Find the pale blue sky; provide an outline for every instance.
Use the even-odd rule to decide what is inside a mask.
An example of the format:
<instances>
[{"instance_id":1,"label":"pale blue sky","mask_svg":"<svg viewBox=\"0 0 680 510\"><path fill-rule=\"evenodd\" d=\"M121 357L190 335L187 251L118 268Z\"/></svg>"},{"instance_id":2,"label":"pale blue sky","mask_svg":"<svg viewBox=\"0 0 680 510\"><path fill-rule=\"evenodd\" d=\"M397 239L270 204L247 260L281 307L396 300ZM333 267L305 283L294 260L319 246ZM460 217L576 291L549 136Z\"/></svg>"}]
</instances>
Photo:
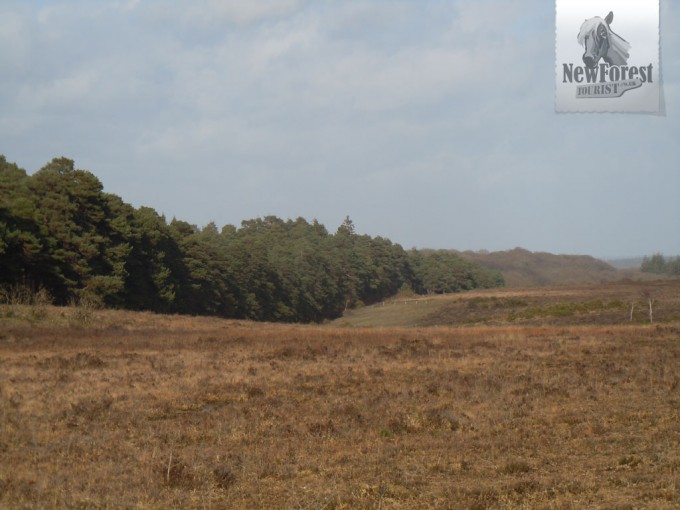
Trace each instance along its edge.
<instances>
[{"instance_id":1,"label":"pale blue sky","mask_svg":"<svg viewBox=\"0 0 680 510\"><path fill-rule=\"evenodd\" d=\"M665 115L554 114L554 2L547 0L195 0L188 2L161 0L2 0L0 8L0 153L32 173L56 156L66 156L101 179L106 189L136 206L147 205L166 215L202 225L214 220L219 226L270 214L285 218L317 219L332 231L350 214L360 233L384 236L406 247L502 250L519 246L532 250L608 257L680 252L680 4L661 0L662 67Z\"/></svg>"}]
</instances>

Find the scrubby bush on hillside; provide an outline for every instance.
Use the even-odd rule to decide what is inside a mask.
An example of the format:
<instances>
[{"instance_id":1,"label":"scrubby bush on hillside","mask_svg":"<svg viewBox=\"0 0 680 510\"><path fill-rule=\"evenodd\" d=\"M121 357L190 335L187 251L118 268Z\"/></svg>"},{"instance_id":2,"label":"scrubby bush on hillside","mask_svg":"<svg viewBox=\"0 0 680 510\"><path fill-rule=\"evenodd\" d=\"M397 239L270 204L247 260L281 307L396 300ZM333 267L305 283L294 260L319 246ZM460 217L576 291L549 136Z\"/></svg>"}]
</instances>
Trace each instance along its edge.
<instances>
[{"instance_id":1,"label":"scrubby bush on hillside","mask_svg":"<svg viewBox=\"0 0 680 510\"><path fill-rule=\"evenodd\" d=\"M665 274L669 275L680 276L680 257L670 258L666 259L662 254L658 253L649 257L645 256L641 265L641 271L644 272L658 274Z\"/></svg>"}]
</instances>

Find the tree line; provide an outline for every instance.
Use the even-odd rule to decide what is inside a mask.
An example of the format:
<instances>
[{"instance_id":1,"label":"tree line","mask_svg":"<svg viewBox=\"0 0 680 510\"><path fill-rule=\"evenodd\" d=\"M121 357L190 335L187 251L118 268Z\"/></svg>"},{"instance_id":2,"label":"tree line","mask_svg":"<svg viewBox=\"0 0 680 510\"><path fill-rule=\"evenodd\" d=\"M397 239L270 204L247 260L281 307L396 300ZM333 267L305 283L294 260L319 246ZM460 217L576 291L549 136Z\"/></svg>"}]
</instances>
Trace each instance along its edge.
<instances>
[{"instance_id":1,"label":"tree line","mask_svg":"<svg viewBox=\"0 0 680 510\"><path fill-rule=\"evenodd\" d=\"M680 256L673 258L665 258L662 254L658 253L651 256L644 256L640 269L643 272L676 276L680 276Z\"/></svg>"},{"instance_id":2,"label":"tree line","mask_svg":"<svg viewBox=\"0 0 680 510\"><path fill-rule=\"evenodd\" d=\"M345 309L383 300L406 288L418 294L451 292L504 285L501 273L478 266L444 250L407 250L385 238L357 234L348 216L332 235L322 224L301 218L285 220L272 216L243 221L239 228L229 224L219 229L213 222L201 228L176 218L169 221L150 207L135 208L114 194L104 192L102 184L93 173L75 168L72 159L56 158L32 175L0 155L0 293L6 296L16 287L46 290L55 304L62 305L85 300L102 306L167 313L197 314L267 321L316 322L340 316Z\"/></svg>"}]
</instances>

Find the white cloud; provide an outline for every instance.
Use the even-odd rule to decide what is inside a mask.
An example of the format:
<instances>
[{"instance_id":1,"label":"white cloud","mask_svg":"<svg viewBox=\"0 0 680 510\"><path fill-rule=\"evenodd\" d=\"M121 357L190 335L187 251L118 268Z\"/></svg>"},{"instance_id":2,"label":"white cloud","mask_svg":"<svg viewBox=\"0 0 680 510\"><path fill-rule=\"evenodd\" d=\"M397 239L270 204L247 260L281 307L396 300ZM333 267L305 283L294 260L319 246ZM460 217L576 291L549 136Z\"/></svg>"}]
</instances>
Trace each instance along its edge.
<instances>
[{"instance_id":1,"label":"white cloud","mask_svg":"<svg viewBox=\"0 0 680 510\"><path fill-rule=\"evenodd\" d=\"M294 52L300 53L309 50L314 44L319 42L316 27L312 26L299 27L295 26L284 29L278 25L275 29L263 31L254 43L250 52L251 64L251 70L257 73L265 70L268 64Z\"/></svg>"},{"instance_id":2,"label":"white cloud","mask_svg":"<svg viewBox=\"0 0 680 510\"><path fill-rule=\"evenodd\" d=\"M300 0L250 0L246 2L239 0L207 0L206 10L213 16L238 23L243 24L251 23L263 19L285 16L295 11L300 5Z\"/></svg>"},{"instance_id":3,"label":"white cloud","mask_svg":"<svg viewBox=\"0 0 680 510\"><path fill-rule=\"evenodd\" d=\"M122 0L124 1L114 2L114 5L120 8L125 11L134 11L140 4L142 0Z\"/></svg>"},{"instance_id":4,"label":"white cloud","mask_svg":"<svg viewBox=\"0 0 680 510\"><path fill-rule=\"evenodd\" d=\"M663 59L668 118L567 116L553 115L554 6L535 0L422 1L392 0L313 2L290 0L217 1L117 0L108 3L54 0L46 11L24 2L0 9L0 63L9 71L0 81L0 141L12 149L7 158L33 169L62 154L87 163L110 190L137 204L144 203L197 224L235 222L259 214L316 216L331 229L349 213L366 232L385 235L399 243L462 248L504 248L531 241L536 248L567 247L570 240L550 230L565 225L562 216L581 221L589 214L598 230L604 232L616 222L616 213L597 216L598 207L622 208L607 182L617 182L616 195L635 191L643 202L658 200L634 176L644 171L650 180L663 176L665 198L675 186L678 151L674 142L678 124L677 34L666 39ZM573 210L574 196L586 182L591 188L580 211ZM592 154L591 165L582 165L583 154ZM644 226L644 210L633 220Z\"/></svg>"},{"instance_id":5,"label":"white cloud","mask_svg":"<svg viewBox=\"0 0 680 510\"><path fill-rule=\"evenodd\" d=\"M52 110L70 111L83 105L91 94L97 80L97 74L91 70L80 70L77 74L61 77L47 83L40 83L35 86L23 88L19 93L17 99L20 104L29 105L32 109L48 113Z\"/></svg>"},{"instance_id":6,"label":"white cloud","mask_svg":"<svg viewBox=\"0 0 680 510\"><path fill-rule=\"evenodd\" d=\"M145 11L154 19L165 24L169 23L191 30L213 30L217 28L225 28L229 25L247 25L288 16L302 7L302 0L194 0L189 3L176 0L148 0L143 3Z\"/></svg>"},{"instance_id":7,"label":"white cloud","mask_svg":"<svg viewBox=\"0 0 680 510\"><path fill-rule=\"evenodd\" d=\"M424 102L437 101L443 95L449 95L455 92L459 85L469 86L483 78L490 63L487 55L472 54L461 49L449 48L429 48L421 50L406 49L391 55L367 52L340 56L314 77L320 96L318 100L323 101L329 98L341 98L351 103L353 108L365 111L386 110L406 107Z\"/></svg>"},{"instance_id":8,"label":"white cloud","mask_svg":"<svg viewBox=\"0 0 680 510\"><path fill-rule=\"evenodd\" d=\"M15 73L22 75L30 69L30 59L31 43L29 35L30 31L25 15L23 13L0 8L0 66L4 71L4 77L0 81L0 88L6 79L16 77Z\"/></svg>"},{"instance_id":9,"label":"white cloud","mask_svg":"<svg viewBox=\"0 0 680 510\"><path fill-rule=\"evenodd\" d=\"M480 0L473 2L458 0L453 5L453 19L452 32L457 37L467 39L470 45L485 44L495 45L499 39L508 38L508 27L515 23L532 17L531 9L524 0ZM526 28L532 31L539 31L543 28L529 23Z\"/></svg>"}]
</instances>

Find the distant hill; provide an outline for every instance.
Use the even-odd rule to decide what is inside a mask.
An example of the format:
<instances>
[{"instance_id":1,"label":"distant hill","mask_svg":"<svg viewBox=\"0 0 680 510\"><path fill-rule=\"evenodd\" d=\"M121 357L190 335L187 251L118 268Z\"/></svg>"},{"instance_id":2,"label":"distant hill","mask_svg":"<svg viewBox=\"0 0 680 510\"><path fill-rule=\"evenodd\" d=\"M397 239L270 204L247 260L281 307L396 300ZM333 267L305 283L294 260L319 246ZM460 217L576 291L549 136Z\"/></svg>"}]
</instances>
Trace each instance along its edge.
<instances>
[{"instance_id":1,"label":"distant hill","mask_svg":"<svg viewBox=\"0 0 680 510\"><path fill-rule=\"evenodd\" d=\"M618 269L638 269L641 267L644 257L635 257L631 258L627 258L605 259L607 263Z\"/></svg>"},{"instance_id":2,"label":"distant hill","mask_svg":"<svg viewBox=\"0 0 680 510\"><path fill-rule=\"evenodd\" d=\"M475 252L471 251L457 252L460 256L481 266L500 271L505 279L506 287L524 287L594 283L617 280L629 276L619 271L611 265L603 261L587 255L558 255L542 252L532 252L522 248L516 248L508 251L490 252Z\"/></svg>"}]
</instances>

